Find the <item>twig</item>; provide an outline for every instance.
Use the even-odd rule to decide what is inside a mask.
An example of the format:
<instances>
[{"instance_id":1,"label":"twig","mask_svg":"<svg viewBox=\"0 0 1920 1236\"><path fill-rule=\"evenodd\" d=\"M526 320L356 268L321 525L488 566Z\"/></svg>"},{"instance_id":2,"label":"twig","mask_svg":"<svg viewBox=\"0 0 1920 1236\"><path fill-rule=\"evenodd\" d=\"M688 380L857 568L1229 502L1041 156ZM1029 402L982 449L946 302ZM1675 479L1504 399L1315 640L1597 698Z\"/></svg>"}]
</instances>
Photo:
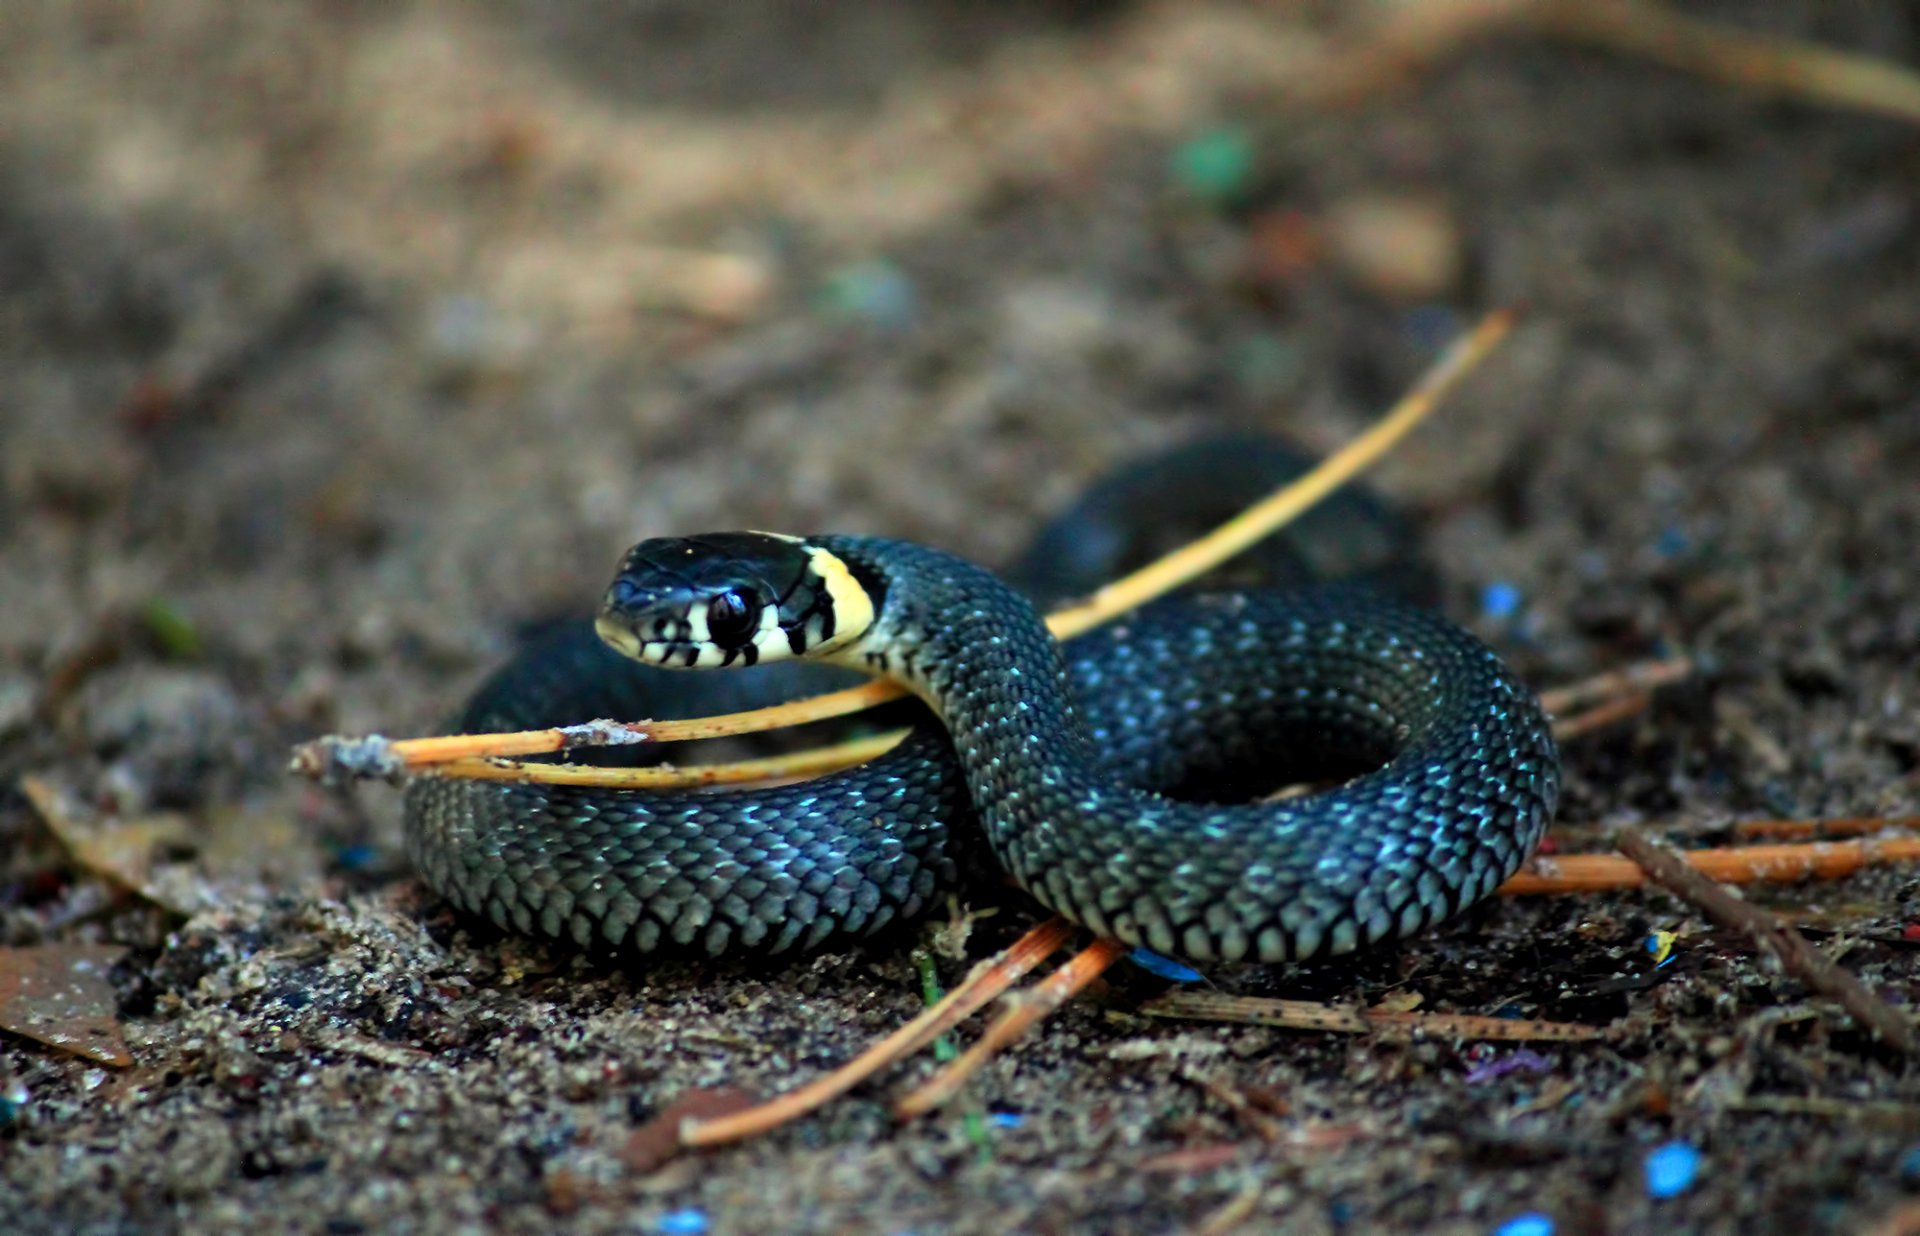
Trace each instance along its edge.
<instances>
[{"instance_id":1,"label":"twig","mask_svg":"<svg viewBox=\"0 0 1920 1236\"><path fill-rule=\"evenodd\" d=\"M814 1110L939 1036L1000 994L1064 944L1074 928L1058 916L1033 929L1003 952L976 966L967 978L937 1003L838 1069L761 1105L717 1119L686 1123L680 1130L680 1144L689 1147L711 1147L761 1134Z\"/></svg>"},{"instance_id":2,"label":"twig","mask_svg":"<svg viewBox=\"0 0 1920 1236\"><path fill-rule=\"evenodd\" d=\"M1191 1236L1225 1236L1243 1223L1253 1212L1261 1198L1264 1186L1261 1181L1255 1180L1204 1218L1192 1231Z\"/></svg>"},{"instance_id":3,"label":"twig","mask_svg":"<svg viewBox=\"0 0 1920 1236\"><path fill-rule=\"evenodd\" d=\"M1540 696L1541 707L1551 715L1560 716L1594 704L1604 705L1620 699L1651 691L1683 680L1691 675L1694 667L1690 658L1679 656L1638 662L1604 672L1576 682L1542 691Z\"/></svg>"},{"instance_id":4,"label":"twig","mask_svg":"<svg viewBox=\"0 0 1920 1236\"><path fill-rule=\"evenodd\" d=\"M1890 117L1912 123L1920 122L1920 77L1897 63L1838 51L1805 41L1756 34L1674 13L1662 6L1637 0L1427 0L1393 8L1350 48L1333 55L1290 85L1292 90L1321 105L1348 104L1402 84L1441 61L1493 36L1525 30L1627 53L1746 90L1791 97Z\"/></svg>"},{"instance_id":5,"label":"twig","mask_svg":"<svg viewBox=\"0 0 1920 1236\"><path fill-rule=\"evenodd\" d=\"M1844 1121L1860 1126L1892 1130L1920 1130L1920 1105L1890 1100L1864 1100L1856 1096L1832 1097L1820 1095L1751 1095L1727 1103L1724 1110L1779 1115L1808 1116Z\"/></svg>"},{"instance_id":6,"label":"twig","mask_svg":"<svg viewBox=\"0 0 1920 1236\"><path fill-rule=\"evenodd\" d=\"M1612 725L1642 712L1652 704L1652 695L1646 692L1635 692L1609 702L1597 705L1569 716L1556 716L1552 722L1552 733L1556 740L1564 742Z\"/></svg>"},{"instance_id":7,"label":"twig","mask_svg":"<svg viewBox=\"0 0 1920 1236\"><path fill-rule=\"evenodd\" d=\"M1385 15L1367 24L1369 28L1285 84L1289 93L1320 107L1353 106L1368 97L1397 88L1435 64L1495 34L1520 26L1538 0L1427 0L1380 10Z\"/></svg>"},{"instance_id":8,"label":"twig","mask_svg":"<svg viewBox=\"0 0 1920 1236\"><path fill-rule=\"evenodd\" d=\"M1909 1055L1920 1053L1920 1034L1910 1019L1880 998L1861 981L1808 942L1799 932L1762 908L1750 904L1689 866L1679 853L1656 844L1635 829L1621 831L1616 841L1622 852L1640 865L1655 882L1699 909L1721 926L1746 932L1790 974L1815 991L1831 997L1883 1041Z\"/></svg>"},{"instance_id":9,"label":"twig","mask_svg":"<svg viewBox=\"0 0 1920 1236\"><path fill-rule=\"evenodd\" d=\"M1044 981L1008 1000L1009 1006L965 1052L926 1083L903 1098L894 1109L902 1120L917 1117L948 1101L986 1061L1081 990L1127 953L1129 947L1115 940L1102 939L1089 946Z\"/></svg>"},{"instance_id":10,"label":"twig","mask_svg":"<svg viewBox=\"0 0 1920 1236\"><path fill-rule=\"evenodd\" d=\"M1396 1038L1424 1037L1516 1041L1586 1041L1608 1038L1613 1033L1606 1028L1581 1024L1463 1014L1421 1013L1373 1008L1341 1008L1320 1003L1176 990L1143 1004L1138 1012L1153 1017L1231 1022L1284 1028L1346 1033L1385 1033Z\"/></svg>"},{"instance_id":11,"label":"twig","mask_svg":"<svg viewBox=\"0 0 1920 1236\"><path fill-rule=\"evenodd\" d=\"M1920 838L1889 837L1855 842L1834 842L1694 850L1684 852L1684 862L1714 881L1732 884L1793 882L1810 879L1837 879L1881 863L1920 860ZM1614 855L1587 854L1562 856L1538 856L1496 891L1504 895L1533 895L1599 891L1637 887L1647 882L1647 874L1637 862Z\"/></svg>"},{"instance_id":12,"label":"twig","mask_svg":"<svg viewBox=\"0 0 1920 1236\"><path fill-rule=\"evenodd\" d=\"M1553 719L1553 736L1561 741L1577 737L1638 714L1650 705L1654 690L1685 679L1694 671L1691 660L1683 656L1638 662L1541 693L1541 705Z\"/></svg>"},{"instance_id":13,"label":"twig","mask_svg":"<svg viewBox=\"0 0 1920 1236\"><path fill-rule=\"evenodd\" d=\"M1538 8L1535 21L1546 31L1627 52L1744 89L1807 99L1920 124L1920 76L1887 61L1832 50L1809 42L1755 34L1691 18L1639 0L1551 0Z\"/></svg>"},{"instance_id":14,"label":"twig","mask_svg":"<svg viewBox=\"0 0 1920 1236\"><path fill-rule=\"evenodd\" d=\"M1219 1078L1195 1073L1182 1072L1179 1077L1198 1087L1224 1105L1262 1141L1271 1145L1281 1141L1284 1131L1278 1121L1257 1110L1245 1093L1230 1086Z\"/></svg>"}]
</instances>

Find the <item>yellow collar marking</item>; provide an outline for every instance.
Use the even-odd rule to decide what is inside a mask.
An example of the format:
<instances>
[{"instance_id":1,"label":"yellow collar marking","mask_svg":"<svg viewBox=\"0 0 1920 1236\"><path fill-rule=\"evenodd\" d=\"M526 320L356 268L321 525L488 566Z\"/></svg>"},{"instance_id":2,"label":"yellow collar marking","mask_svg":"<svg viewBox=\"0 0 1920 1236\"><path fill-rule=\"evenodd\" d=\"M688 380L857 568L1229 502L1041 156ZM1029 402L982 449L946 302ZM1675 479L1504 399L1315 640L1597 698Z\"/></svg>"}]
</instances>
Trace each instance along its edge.
<instances>
[{"instance_id":1,"label":"yellow collar marking","mask_svg":"<svg viewBox=\"0 0 1920 1236\"><path fill-rule=\"evenodd\" d=\"M825 548L809 545L810 568L819 578L832 604L834 634L806 652L807 656L821 656L845 649L865 634L876 616L871 595L855 578L845 562Z\"/></svg>"}]
</instances>

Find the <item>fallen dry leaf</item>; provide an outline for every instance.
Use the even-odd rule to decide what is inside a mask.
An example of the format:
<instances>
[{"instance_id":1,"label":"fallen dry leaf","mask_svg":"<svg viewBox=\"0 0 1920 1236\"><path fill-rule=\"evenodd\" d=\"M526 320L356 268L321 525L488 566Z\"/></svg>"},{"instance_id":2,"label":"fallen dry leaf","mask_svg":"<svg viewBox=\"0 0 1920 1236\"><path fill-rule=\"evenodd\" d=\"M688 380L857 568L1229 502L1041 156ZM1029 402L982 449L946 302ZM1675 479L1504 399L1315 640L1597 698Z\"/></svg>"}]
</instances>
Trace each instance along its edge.
<instances>
[{"instance_id":1,"label":"fallen dry leaf","mask_svg":"<svg viewBox=\"0 0 1920 1236\"><path fill-rule=\"evenodd\" d=\"M134 1062L125 1045L116 1015L116 994L107 979L107 971L126 951L116 946L77 944L0 949L0 1028L86 1059L116 1067L130 1067Z\"/></svg>"}]
</instances>

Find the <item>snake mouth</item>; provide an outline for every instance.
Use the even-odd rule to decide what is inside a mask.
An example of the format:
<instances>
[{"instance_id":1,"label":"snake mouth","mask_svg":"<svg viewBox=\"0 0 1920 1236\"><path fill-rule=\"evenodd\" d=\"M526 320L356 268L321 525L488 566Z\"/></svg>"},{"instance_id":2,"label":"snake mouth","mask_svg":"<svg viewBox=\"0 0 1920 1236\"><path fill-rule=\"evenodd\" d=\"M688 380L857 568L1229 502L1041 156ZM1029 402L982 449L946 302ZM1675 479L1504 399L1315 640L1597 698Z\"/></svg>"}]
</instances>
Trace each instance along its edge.
<instances>
[{"instance_id":1,"label":"snake mouth","mask_svg":"<svg viewBox=\"0 0 1920 1236\"><path fill-rule=\"evenodd\" d=\"M748 642L729 647L701 635L693 626L701 615L696 609L683 619L657 618L650 625L651 636L645 635L632 622L616 612L604 612L595 620L595 630L601 640L623 655L646 664L674 669L719 668L735 665L752 666L761 660L763 645L772 641L784 653L787 641L776 620L766 621Z\"/></svg>"}]
</instances>

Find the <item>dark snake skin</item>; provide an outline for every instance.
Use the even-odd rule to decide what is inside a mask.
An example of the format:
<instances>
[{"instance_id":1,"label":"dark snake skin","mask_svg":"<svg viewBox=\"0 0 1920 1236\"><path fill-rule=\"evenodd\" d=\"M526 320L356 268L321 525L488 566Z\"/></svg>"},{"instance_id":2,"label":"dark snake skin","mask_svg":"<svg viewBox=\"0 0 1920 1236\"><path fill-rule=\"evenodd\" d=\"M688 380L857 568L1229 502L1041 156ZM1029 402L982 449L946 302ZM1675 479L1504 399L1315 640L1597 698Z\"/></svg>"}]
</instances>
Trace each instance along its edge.
<instances>
[{"instance_id":1,"label":"dark snake skin","mask_svg":"<svg viewBox=\"0 0 1920 1236\"><path fill-rule=\"evenodd\" d=\"M964 847L982 837L993 858L1039 901L1098 932L1194 961L1285 961L1334 954L1417 931L1484 897L1519 866L1544 829L1558 795L1558 756L1538 703L1488 649L1438 616L1355 588L1255 590L1172 597L1060 648L1026 599L985 570L938 551L904 542L829 536L809 540L845 560L876 596L876 624L857 648L874 669L908 674L942 716L877 761L796 786L746 792L631 792L419 778L407 793L408 850L428 882L457 906L515 930L619 948L778 952L871 933L924 910L959 879ZM1355 775L1336 789L1273 803L1229 801L1291 782ZM489 724L512 724L510 691L493 691ZM571 678L549 683L533 710L549 714ZM609 684L578 684L583 699L606 698Z\"/></svg>"}]
</instances>

